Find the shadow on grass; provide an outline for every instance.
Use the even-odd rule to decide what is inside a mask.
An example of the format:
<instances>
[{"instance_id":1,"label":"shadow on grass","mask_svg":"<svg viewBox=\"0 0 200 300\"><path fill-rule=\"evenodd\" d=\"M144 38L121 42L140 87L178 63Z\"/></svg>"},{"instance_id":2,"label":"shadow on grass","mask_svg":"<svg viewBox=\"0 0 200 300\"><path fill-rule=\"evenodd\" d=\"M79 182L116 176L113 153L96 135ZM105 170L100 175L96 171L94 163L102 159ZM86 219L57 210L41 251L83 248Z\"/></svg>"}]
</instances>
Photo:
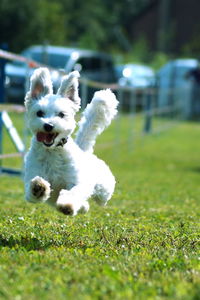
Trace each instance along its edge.
<instances>
[{"instance_id":1,"label":"shadow on grass","mask_svg":"<svg viewBox=\"0 0 200 300\"><path fill-rule=\"evenodd\" d=\"M196 166L194 167L187 167L186 170L192 172L196 173L200 173L200 166Z\"/></svg>"},{"instance_id":2,"label":"shadow on grass","mask_svg":"<svg viewBox=\"0 0 200 300\"><path fill-rule=\"evenodd\" d=\"M12 236L5 238L5 236L0 235L0 248L4 247L15 248L23 248L27 250L27 251L36 250L44 250L50 247L58 247L62 245L68 246L68 248L71 244L69 240L67 240L67 236L68 238L70 234L65 236L65 240L60 241L52 239L49 241L48 241L34 237L27 236L23 237L16 238Z\"/></svg>"}]
</instances>

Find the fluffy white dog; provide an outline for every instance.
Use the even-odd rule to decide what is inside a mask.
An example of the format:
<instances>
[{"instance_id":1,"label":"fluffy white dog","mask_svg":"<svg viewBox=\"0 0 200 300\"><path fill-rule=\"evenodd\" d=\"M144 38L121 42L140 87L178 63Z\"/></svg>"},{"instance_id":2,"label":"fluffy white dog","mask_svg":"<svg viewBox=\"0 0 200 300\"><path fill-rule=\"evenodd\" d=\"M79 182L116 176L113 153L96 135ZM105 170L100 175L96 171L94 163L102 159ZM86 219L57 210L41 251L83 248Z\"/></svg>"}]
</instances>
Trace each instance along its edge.
<instances>
[{"instance_id":1,"label":"fluffy white dog","mask_svg":"<svg viewBox=\"0 0 200 300\"><path fill-rule=\"evenodd\" d=\"M95 93L91 103L87 105L80 122L75 141L70 137L76 126L75 115L80 107L80 99L78 93L78 80L79 74L77 71L71 72L68 76L64 76L57 94L53 94L52 84L49 71L45 68L39 68L33 74L31 78L30 90L26 94L25 102L28 125L33 134L31 147L25 158L25 188L27 201L32 202L46 202L56 207L58 210L67 215L75 215L79 212L87 212L89 208L88 198L93 197L99 205L106 205L107 201L111 198L115 187L115 179L107 165L93 154L93 148L96 138L110 123L116 114L118 102L114 94L109 90L102 90Z\"/></svg>"}]
</instances>

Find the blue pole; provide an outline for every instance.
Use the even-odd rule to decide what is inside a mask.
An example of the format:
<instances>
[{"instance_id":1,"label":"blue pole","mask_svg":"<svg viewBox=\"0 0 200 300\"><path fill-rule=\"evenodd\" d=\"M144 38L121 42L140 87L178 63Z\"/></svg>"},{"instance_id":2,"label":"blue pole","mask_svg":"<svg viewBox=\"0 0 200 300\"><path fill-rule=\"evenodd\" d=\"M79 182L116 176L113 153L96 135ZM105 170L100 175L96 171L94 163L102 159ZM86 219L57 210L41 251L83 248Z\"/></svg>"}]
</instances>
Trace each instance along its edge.
<instances>
[{"instance_id":1,"label":"blue pole","mask_svg":"<svg viewBox=\"0 0 200 300\"><path fill-rule=\"evenodd\" d=\"M4 103L5 101L5 70L6 60L4 58L0 58L0 104ZM3 143L3 130L2 114L0 111L0 154L2 154L3 148L2 141ZM0 48L4 50L7 50L7 46L6 44L2 44ZM2 163L1 159L0 162L0 170L1 172Z\"/></svg>"},{"instance_id":2,"label":"blue pole","mask_svg":"<svg viewBox=\"0 0 200 300\"><path fill-rule=\"evenodd\" d=\"M7 61L5 60L7 59L1 58L0 59L0 103L4 103L5 101L5 66ZM8 49L6 48L8 48L6 44L2 44L0 47L1 49L6 50Z\"/></svg>"},{"instance_id":3,"label":"blue pole","mask_svg":"<svg viewBox=\"0 0 200 300\"><path fill-rule=\"evenodd\" d=\"M152 96L151 91L149 88L146 96L146 109L145 107L146 112L146 116L144 126L144 132L146 133L150 133L152 128L152 115L151 111L152 105Z\"/></svg>"}]
</instances>

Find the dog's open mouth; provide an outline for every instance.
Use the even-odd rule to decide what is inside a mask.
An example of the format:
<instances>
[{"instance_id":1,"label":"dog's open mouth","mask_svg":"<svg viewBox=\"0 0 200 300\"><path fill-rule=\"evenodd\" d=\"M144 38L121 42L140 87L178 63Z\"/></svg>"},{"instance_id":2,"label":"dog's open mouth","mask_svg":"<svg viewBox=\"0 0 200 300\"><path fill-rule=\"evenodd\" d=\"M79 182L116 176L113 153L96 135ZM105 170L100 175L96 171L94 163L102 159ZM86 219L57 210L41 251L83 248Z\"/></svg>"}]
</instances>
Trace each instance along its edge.
<instances>
[{"instance_id":1,"label":"dog's open mouth","mask_svg":"<svg viewBox=\"0 0 200 300\"><path fill-rule=\"evenodd\" d=\"M42 132L38 132L36 136L38 142L43 142L44 145L48 147L52 146L54 143L55 138L58 136L58 133L52 133Z\"/></svg>"}]
</instances>

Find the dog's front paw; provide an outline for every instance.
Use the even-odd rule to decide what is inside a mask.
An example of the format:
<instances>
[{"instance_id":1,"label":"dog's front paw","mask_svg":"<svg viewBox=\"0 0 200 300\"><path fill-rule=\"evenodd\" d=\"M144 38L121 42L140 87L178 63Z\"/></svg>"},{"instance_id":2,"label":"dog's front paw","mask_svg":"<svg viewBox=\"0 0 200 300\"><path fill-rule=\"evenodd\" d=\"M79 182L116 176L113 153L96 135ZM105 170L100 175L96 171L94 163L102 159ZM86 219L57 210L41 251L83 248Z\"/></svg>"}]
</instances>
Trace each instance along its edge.
<instances>
[{"instance_id":1,"label":"dog's front paw","mask_svg":"<svg viewBox=\"0 0 200 300\"><path fill-rule=\"evenodd\" d=\"M31 180L31 193L33 198L37 201L45 201L49 198L51 190L50 188L50 184L45 180L42 178L38 176L37 176Z\"/></svg>"}]
</instances>

